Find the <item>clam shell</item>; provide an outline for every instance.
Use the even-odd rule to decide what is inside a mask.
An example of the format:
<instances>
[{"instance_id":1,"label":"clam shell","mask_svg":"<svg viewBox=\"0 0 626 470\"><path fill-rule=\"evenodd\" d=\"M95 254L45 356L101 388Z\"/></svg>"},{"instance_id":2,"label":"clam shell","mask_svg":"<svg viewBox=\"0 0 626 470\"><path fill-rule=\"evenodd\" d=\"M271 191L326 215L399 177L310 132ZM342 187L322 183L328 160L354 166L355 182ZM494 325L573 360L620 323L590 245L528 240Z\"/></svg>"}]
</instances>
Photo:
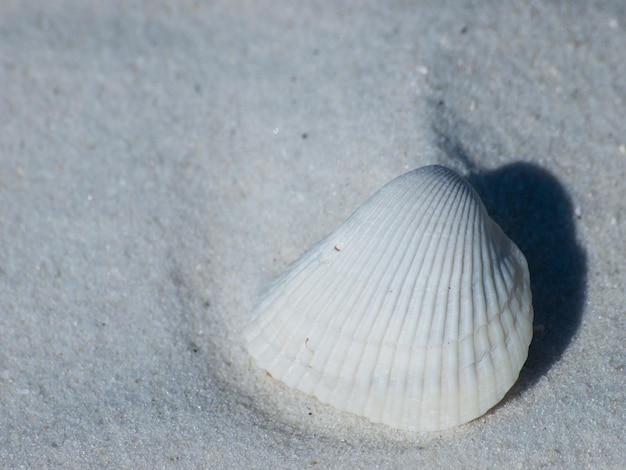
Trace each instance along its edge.
<instances>
[{"instance_id":1,"label":"clam shell","mask_svg":"<svg viewBox=\"0 0 626 470\"><path fill-rule=\"evenodd\" d=\"M245 333L250 354L272 377L335 407L399 429L429 431L445 429L476 419L500 401L516 380L527 356L532 334L533 313L528 268L524 256L487 213L475 190L455 172L440 166L427 166L397 177L373 195L335 231L309 249L276 279L262 298Z\"/></svg>"}]
</instances>

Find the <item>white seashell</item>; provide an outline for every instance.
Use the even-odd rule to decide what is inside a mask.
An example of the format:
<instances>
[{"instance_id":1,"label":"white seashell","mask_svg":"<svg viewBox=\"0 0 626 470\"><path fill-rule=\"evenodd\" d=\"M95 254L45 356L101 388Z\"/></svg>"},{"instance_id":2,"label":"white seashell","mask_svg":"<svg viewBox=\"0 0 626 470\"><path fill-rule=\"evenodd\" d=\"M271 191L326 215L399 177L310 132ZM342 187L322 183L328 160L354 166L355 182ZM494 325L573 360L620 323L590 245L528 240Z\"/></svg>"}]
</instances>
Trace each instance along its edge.
<instances>
[{"instance_id":1,"label":"white seashell","mask_svg":"<svg viewBox=\"0 0 626 470\"><path fill-rule=\"evenodd\" d=\"M273 283L260 302L245 333L249 351L260 367L287 385L317 397L321 402L395 428L426 431L445 429L476 419L500 401L516 380L527 356L532 334L533 313L527 263L519 249L489 217L477 193L455 172L440 166L427 166L399 176L374 194L335 231L308 250Z\"/></svg>"}]
</instances>

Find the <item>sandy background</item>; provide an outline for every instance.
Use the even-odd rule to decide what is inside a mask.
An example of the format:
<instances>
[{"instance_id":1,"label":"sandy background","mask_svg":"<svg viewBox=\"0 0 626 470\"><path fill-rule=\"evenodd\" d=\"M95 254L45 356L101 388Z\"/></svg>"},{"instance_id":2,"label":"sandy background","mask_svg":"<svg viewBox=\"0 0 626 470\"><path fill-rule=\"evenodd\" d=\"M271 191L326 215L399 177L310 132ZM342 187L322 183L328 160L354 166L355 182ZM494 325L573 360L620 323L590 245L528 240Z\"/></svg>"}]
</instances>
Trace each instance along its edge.
<instances>
[{"instance_id":1,"label":"sandy background","mask_svg":"<svg viewBox=\"0 0 626 470\"><path fill-rule=\"evenodd\" d=\"M0 467L356 468L620 468L626 461L626 123L626 5L623 1L411 2L297 2L0 1ZM430 163L445 164L469 176L491 212L529 258L538 331L520 379L503 403L480 419L448 432L402 433L335 410L270 380L249 359L240 333L262 289L295 257L341 222L376 189L403 172Z\"/></svg>"}]
</instances>

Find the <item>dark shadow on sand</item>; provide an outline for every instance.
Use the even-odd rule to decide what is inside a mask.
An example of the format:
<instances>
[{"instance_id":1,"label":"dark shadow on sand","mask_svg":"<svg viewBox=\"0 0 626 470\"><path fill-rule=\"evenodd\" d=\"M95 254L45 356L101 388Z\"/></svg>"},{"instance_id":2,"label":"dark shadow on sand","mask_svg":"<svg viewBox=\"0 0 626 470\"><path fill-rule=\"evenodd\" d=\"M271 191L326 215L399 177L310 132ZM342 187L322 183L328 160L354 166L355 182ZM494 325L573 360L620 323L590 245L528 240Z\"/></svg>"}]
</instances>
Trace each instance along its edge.
<instances>
[{"instance_id":1,"label":"dark shadow on sand","mask_svg":"<svg viewBox=\"0 0 626 470\"><path fill-rule=\"evenodd\" d=\"M478 192L491 216L522 251L528 261L533 299L535 334L529 350L529 356L511 393L516 394L537 382L563 354L579 328L586 296L587 263L585 251L576 241L575 216L571 200L566 190L551 173L533 164L522 162L516 162L494 170L486 170L475 167L471 159L459 144L439 133L440 147L449 158L463 164L470 171L466 178Z\"/></svg>"}]
</instances>

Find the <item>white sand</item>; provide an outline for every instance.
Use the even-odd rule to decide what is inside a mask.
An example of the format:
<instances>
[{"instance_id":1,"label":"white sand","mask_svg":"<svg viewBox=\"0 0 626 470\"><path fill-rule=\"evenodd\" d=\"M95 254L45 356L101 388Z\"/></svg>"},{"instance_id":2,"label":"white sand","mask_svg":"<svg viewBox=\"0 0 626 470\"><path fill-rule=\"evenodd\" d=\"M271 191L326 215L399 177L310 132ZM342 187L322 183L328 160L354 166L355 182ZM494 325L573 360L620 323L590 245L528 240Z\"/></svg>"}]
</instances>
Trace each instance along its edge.
<instances>
[{"instance_id":1,"label":"white sand","mask_svg":"<svg viewBox=\"0 0 626 470\"><path fill-rule=\"evenodd\" d=\"M294 2L246 2L66 1L26 2L9 0L0 5L0 467L271 468L374 468L618 468L626 462L626 262L626 4L620 0L601 2L500 2L490 7L442 0L377 6L379 2L329 2L313 7ZM240 334L262 289L296 256L336 226L372 192L397 174L430 163L444 164L470 175L492 213L528 256L533 279L537 332L521 379L502 404L477 421L442 433L411 433L395 431L337 411L271 380L249 360Z\"/></svg>"}]
</instances>

